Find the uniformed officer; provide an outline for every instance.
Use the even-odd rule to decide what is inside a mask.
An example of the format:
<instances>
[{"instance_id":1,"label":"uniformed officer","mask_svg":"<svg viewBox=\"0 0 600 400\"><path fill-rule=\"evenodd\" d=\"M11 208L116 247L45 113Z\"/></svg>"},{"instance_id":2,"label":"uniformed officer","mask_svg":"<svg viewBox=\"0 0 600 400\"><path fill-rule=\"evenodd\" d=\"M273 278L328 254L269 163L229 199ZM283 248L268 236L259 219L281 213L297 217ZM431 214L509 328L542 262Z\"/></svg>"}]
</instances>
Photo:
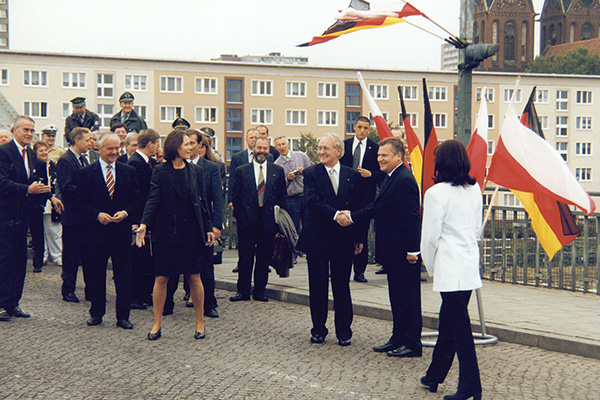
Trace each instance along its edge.
<instances>
[{"instance_id":1,"label":"uniformed officer","mask_svg":"<svg viewBox=\"0 0 600 400\"><path fill-rule=\"evenodd\" d=\"M173 129L180 129L185 130L190 128L191 126L189 122L183 118L179 117L173 121L172 126Z\"/></svg>"},{"instance_id":2,"label":"uniformed officer","mask_svg":"<svg viewBox=\"0 0 600 400\"><path fill-rule=\"evenodd\" d=\"M65 119L65 128L64 132L67 143L69 140L68 136L74 128L83 127L88 129L93 132L99 130L100 126L100 117L95 113L86 109L86 98L82 97L76 97L69 101L71 101L73 109L73 113Z\"/></svg>"},{"instance_id":3,"label":"uniformed officer","mask_svg":"<svg viewBox=\"0 0 600 400\"><path fill-rule=\"evenodd\" d=\"M124 92L119 99L119 103L122 110L113 116L110 123L111 128L118 123L124 123L127 127L127 131L130 132L134 131L139 133L141 130L149 128L143 118L136 113L133 107L134 97L132 93L128 92Z\"/></svg>"},{"instance_id":4,"label":"uniformed officer","mask_svg":"<svg viewBox=\"0 0 600 400\"><path fill-rule=\"evenodd\" d=\"M42 129L42 140L47 144L48 150L48 159L56 163L62 154L67 150L55 144L57 132L58 128L53 125L48 125Z\"/></svg>"}]
</instances>

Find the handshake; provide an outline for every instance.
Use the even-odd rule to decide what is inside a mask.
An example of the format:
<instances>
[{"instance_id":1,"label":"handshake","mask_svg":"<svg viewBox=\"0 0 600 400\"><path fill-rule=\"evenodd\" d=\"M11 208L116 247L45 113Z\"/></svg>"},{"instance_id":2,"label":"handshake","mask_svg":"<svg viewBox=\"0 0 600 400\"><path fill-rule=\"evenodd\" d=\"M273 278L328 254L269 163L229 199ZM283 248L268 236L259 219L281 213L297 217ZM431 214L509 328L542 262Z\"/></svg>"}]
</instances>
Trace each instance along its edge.
<instances>
[{"instance_id":1,"label":"handshake","mask_svg":"<svg viewBox=\"0 0 600 400\"><path fill-rule=\"evenodd\" d=\"M352 225L353 223L350 217L350 211L348 210L342 210L340 211L339 211L336 217L336 221L340 226L345 227Z\"/></svg>"}]
</instances>

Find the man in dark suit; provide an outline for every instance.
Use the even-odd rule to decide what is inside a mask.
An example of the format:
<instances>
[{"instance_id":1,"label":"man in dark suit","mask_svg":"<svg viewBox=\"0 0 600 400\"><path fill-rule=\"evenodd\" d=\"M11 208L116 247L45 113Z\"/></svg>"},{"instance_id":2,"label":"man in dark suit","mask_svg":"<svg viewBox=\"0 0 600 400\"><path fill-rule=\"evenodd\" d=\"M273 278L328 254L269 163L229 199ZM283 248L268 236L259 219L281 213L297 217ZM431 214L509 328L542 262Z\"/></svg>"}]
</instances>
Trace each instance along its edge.
<instances>
[{"instance_id":1,"label":"man in dark suit","mask_svg":"<svg viewBox=\"0 0 600 400\"><path fill-rule=\"evenodd\" d=\"M8 321L13 317L25 318L31 316L19 307L25 281L27 257L27 231L29 220L33 207L50 198L50 187L38 181L36 173L36 157L34 151L28 148L35 132L33 119L27 116L18 116L12 128L13 140L0 146L0 301L0 321ZM58 204L56 198L52 197L54 206Z\"/></svg>"},{"instance_id":2,"label":"man in dark suit","mask_svg":"<svg viewBox=\"0 0 600 400\"><path fill-rule=\"evenodd\" d=\"M238 167L233 174L233 183L231 187L234 215L237 220L239 241L238 245L239 263L239 273L237 285L238 293L230 298L231 301L250 300L252 272L254 266L254 283L253 298L258 301L269 301L265 294L265 289L268 279L268 266L272 255L274 238L278 230L274 215L274 207L277 205L285 209L286 193L285 175L282 168L272 163L267 161L269 154L269 142L264 138L257 138L252 149L254 156L252 162Z\"/></svg>"},{"instance_id":3,"label":"man in dark suit","mask_svg":"<svg viewBox=\"0 0 600 400\"><path fill-rule=\"evenodd\" d=\"M131 216L132 226L132 230L136 231L139 225L150 188L150 184L153 168L158 162L153 158L156 154L160 144L160 137L159 133L152 129L147 129L142 131L137 138L138 147L126 163L135 168L139 191L137 210L137 215ZM154 281L154 260L148 244L148 246L140 248L135 245L132 249L132 298L131 309L146 309L148 305L152 304L151 297Z\"/></svg>"},{"instance_id":4,"label":"man in dark suit","mask_svg":"<svg viewBox=\"0 0 600 400\"><path fill-rule=\"evenodd\" d=\"M380 144L378 160L381 169L386 175L377 198L367 207L351 214L352 221L359 225L375 217L378 258L387 272L389 294L393 318L393 334L386 344L372 348L377 352L387 352L388 356L407 357L420 357L422 353L421 334L422 325L420 287L420 267L419 256L421 225L419 190L413 175L403 163L405 147L399 138L386 138Z\"/></svg>"},{"instance_id":5,"label":"man in dark suit","mask_svg":"<svg viewBox=\"0 0 600 400\"><path fill-rule=\"evenodd\" d=\"M340 346L350 345L352 335L351 326L353 315L349 282L353 256L362 250L363 245L359 241L354 227L341 228L335 220L341 215L340 210L356 210L357 206L359 173L340 164L339 160L343 153L343 143L339 137L334 134L327 134L319 140L318 152L320 163L304 170L304 192L308 208L308 218L299 238L297 249L307 254L309 281L310 309L313 326L311 330L311 343L323 343L328 333L326 326L328 307L328 288L330 275L334 302L336 335Z\"/></svg>"},{"instance_id":6,"label":"man in dark suit","mask_svg":"<svg viewBox=\"0 0 600 400\"><path fill-rule=\"evenodd\" d=\"M381 183L385 176L379 169L379 165L377 161L378 145L367 137L370 130L370 120L362 115L357 120L353 127L355 134L354 138L344 140L344 155L340 160L341 164L354 169L360 173L361 177L359 181L359 191L360 195L358 204L361 208L366 206L372 202L375 198L377 188ZM358 282L368 282L364 275L368 260L368 238L369 222L360 227L360 239L364 246L363 251L359 254L355 255L353 260L354 268L354 280Z\"/></svg>"},{"instance_id":7,"label":"man in dark suit","mask_svg":"<svg viewBox=\"0 0 600 400\"><path fill-rule=\"evenodd\" d=\"M129 159L135 152L138 146L138 132L129 132L125 138L125 153L119 156L116 161L120 162L127 163Z\"/></svg>"},{"instance_id":8,"label":"man in dark suit","mask_svg":"<svg viewBox=\"0 0 600 400\"><path fill-rule=\"evenodd\" d=\"M269 135L269 128L264 125L258 125L256 128L259 134L259 137L263 137L268 139ZM273 162L277 160L280 155L279 151L272 145L270 145L269 148L269 152L270 154L273 158Z\"/></svg>"},{"instance_id":9,"label":"man in dark suit","mask_svg":"<svg viewBox=\"0 0 600 400\"><path fill-rule=\"evenodd\" d=\"M62 241L63 245L62 254L62 284L61 291L64 301L77 303L79 300L75 293L78 268L82 264L84 281L86 283L85 296L89 300L89 294L87 290L88 280L88 264L85 258L85 243L84 238L85 224L78 203L78 193L76 183L76 172L90 164L90 160L86 157L92 133L86 128L79 127L73 129L70 135L70 147L59 159L56 167L59 196L65 207L61 217L62 229Z\"/></svg>"},{"instance_id":10,"label":"man in dark suit","mask_svg":"<svg viewBox=\"0 0 600 400\"><path fill-rule=\"evenodd\" d=\"M133 325L129 320L131 297L132 268L131 263L132 220L129 216L137 215L138 188L135 168L123 163L116 162L120 141L116 134L107 134L100 138L100 161L82 169L77 176L77 187L84 221L87 225L86 231L87 255L89 259L91 276L89 280L91 301L90 318L86 323L90 326L100 325L106 310L106 273L109 256L112 262L116 292L116 312L117 326L126 329L132 329Z\"/></svg>"}]
</instances>

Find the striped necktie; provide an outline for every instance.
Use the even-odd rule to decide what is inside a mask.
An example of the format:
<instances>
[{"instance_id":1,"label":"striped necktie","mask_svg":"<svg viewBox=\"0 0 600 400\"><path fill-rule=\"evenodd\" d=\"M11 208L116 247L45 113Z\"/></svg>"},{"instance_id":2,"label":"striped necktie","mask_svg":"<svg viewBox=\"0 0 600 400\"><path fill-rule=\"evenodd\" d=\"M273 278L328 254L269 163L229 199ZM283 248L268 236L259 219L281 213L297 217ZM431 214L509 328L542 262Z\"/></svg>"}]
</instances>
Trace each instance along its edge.
<instances>
[{"instance_id":1,"label":"striped necktie","mask_svg":"<svg viewBox=\"0 0 600 400\"><path fill-rule=\"evenodd\" d=\"M112 169L110 164L108 164L106 168L107 169L106 178L106 183L108 192L111 199L113 199L115 185L115 181L112 173Z\"/></svg>"},{"instance_id":2,"label":"striped necktie","mask_svg":"<svg viewBox=\"0 0 600 400\"><path fill-rule=\"evenodd\" d=\"M264 183L263 167L264 166L260 165L257 190L258 194L258 203L259 207L263 207L264 202L265 182Z\"/></svg>"}]
</instances>

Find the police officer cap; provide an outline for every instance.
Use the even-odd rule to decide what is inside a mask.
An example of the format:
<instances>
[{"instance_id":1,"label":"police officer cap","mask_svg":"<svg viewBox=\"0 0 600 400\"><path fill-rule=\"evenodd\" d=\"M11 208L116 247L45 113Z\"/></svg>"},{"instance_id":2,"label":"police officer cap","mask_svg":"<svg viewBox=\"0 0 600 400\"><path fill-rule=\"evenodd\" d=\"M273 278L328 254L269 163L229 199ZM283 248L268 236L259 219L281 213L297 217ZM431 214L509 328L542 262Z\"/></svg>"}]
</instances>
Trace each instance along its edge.
<instances>
[{"instance_id":1,"label":"police officer cap","mask_svg":"<svg viewBox=\"0 0 600 400\"><path fill-rule=\"evenodd\" d=\"M215 130L209 127L204 127L200 130L205 134L211 137L214 137L215 135Z\"/></svg>"},{"instance_id":2,"label":"police officer cap","mask_svg":"<svg viewBox=\"0 0 600 400\"><path fill-rule=\"evenodd\" d=\"M134 101L134 97L132 93L128 92L124 92L121 96L120 95L119 102L132 102Z\"/></svg>"},{"instance_id":3,"label":"police officer cap","mask_svg":"<svg viewBox=\"0 0 600 400\"><path fill-rule=\"evenodd\" d=\"M45 126L42 130L42 134L48 135L51 136L56 136L58 128L56 126L52 125L47 125L49 126Z\"/></svg>"},{"instance_id":4,"label":"police officer cap","mask_svg":"<svg viewBox=\"0 0 600 400\"><path fill-rule=\"evenodd\" d=\"M72 104L74 108L80 108L84 106L85 106L85 104L86 98L82 97L76 97L69 101L72 103Z\"/></svg>"},{"instance_id":5,"label":"police officer cap","mask_svg":"<svg viewBox=\"0 0 600 400\"><path fill-rule=\"evenodd\" d=\"M189 122L183 118L179 117L177 119L173 121L172 125L173 129L189 129L191 126Z\"/></svg>"}]
</instances>

